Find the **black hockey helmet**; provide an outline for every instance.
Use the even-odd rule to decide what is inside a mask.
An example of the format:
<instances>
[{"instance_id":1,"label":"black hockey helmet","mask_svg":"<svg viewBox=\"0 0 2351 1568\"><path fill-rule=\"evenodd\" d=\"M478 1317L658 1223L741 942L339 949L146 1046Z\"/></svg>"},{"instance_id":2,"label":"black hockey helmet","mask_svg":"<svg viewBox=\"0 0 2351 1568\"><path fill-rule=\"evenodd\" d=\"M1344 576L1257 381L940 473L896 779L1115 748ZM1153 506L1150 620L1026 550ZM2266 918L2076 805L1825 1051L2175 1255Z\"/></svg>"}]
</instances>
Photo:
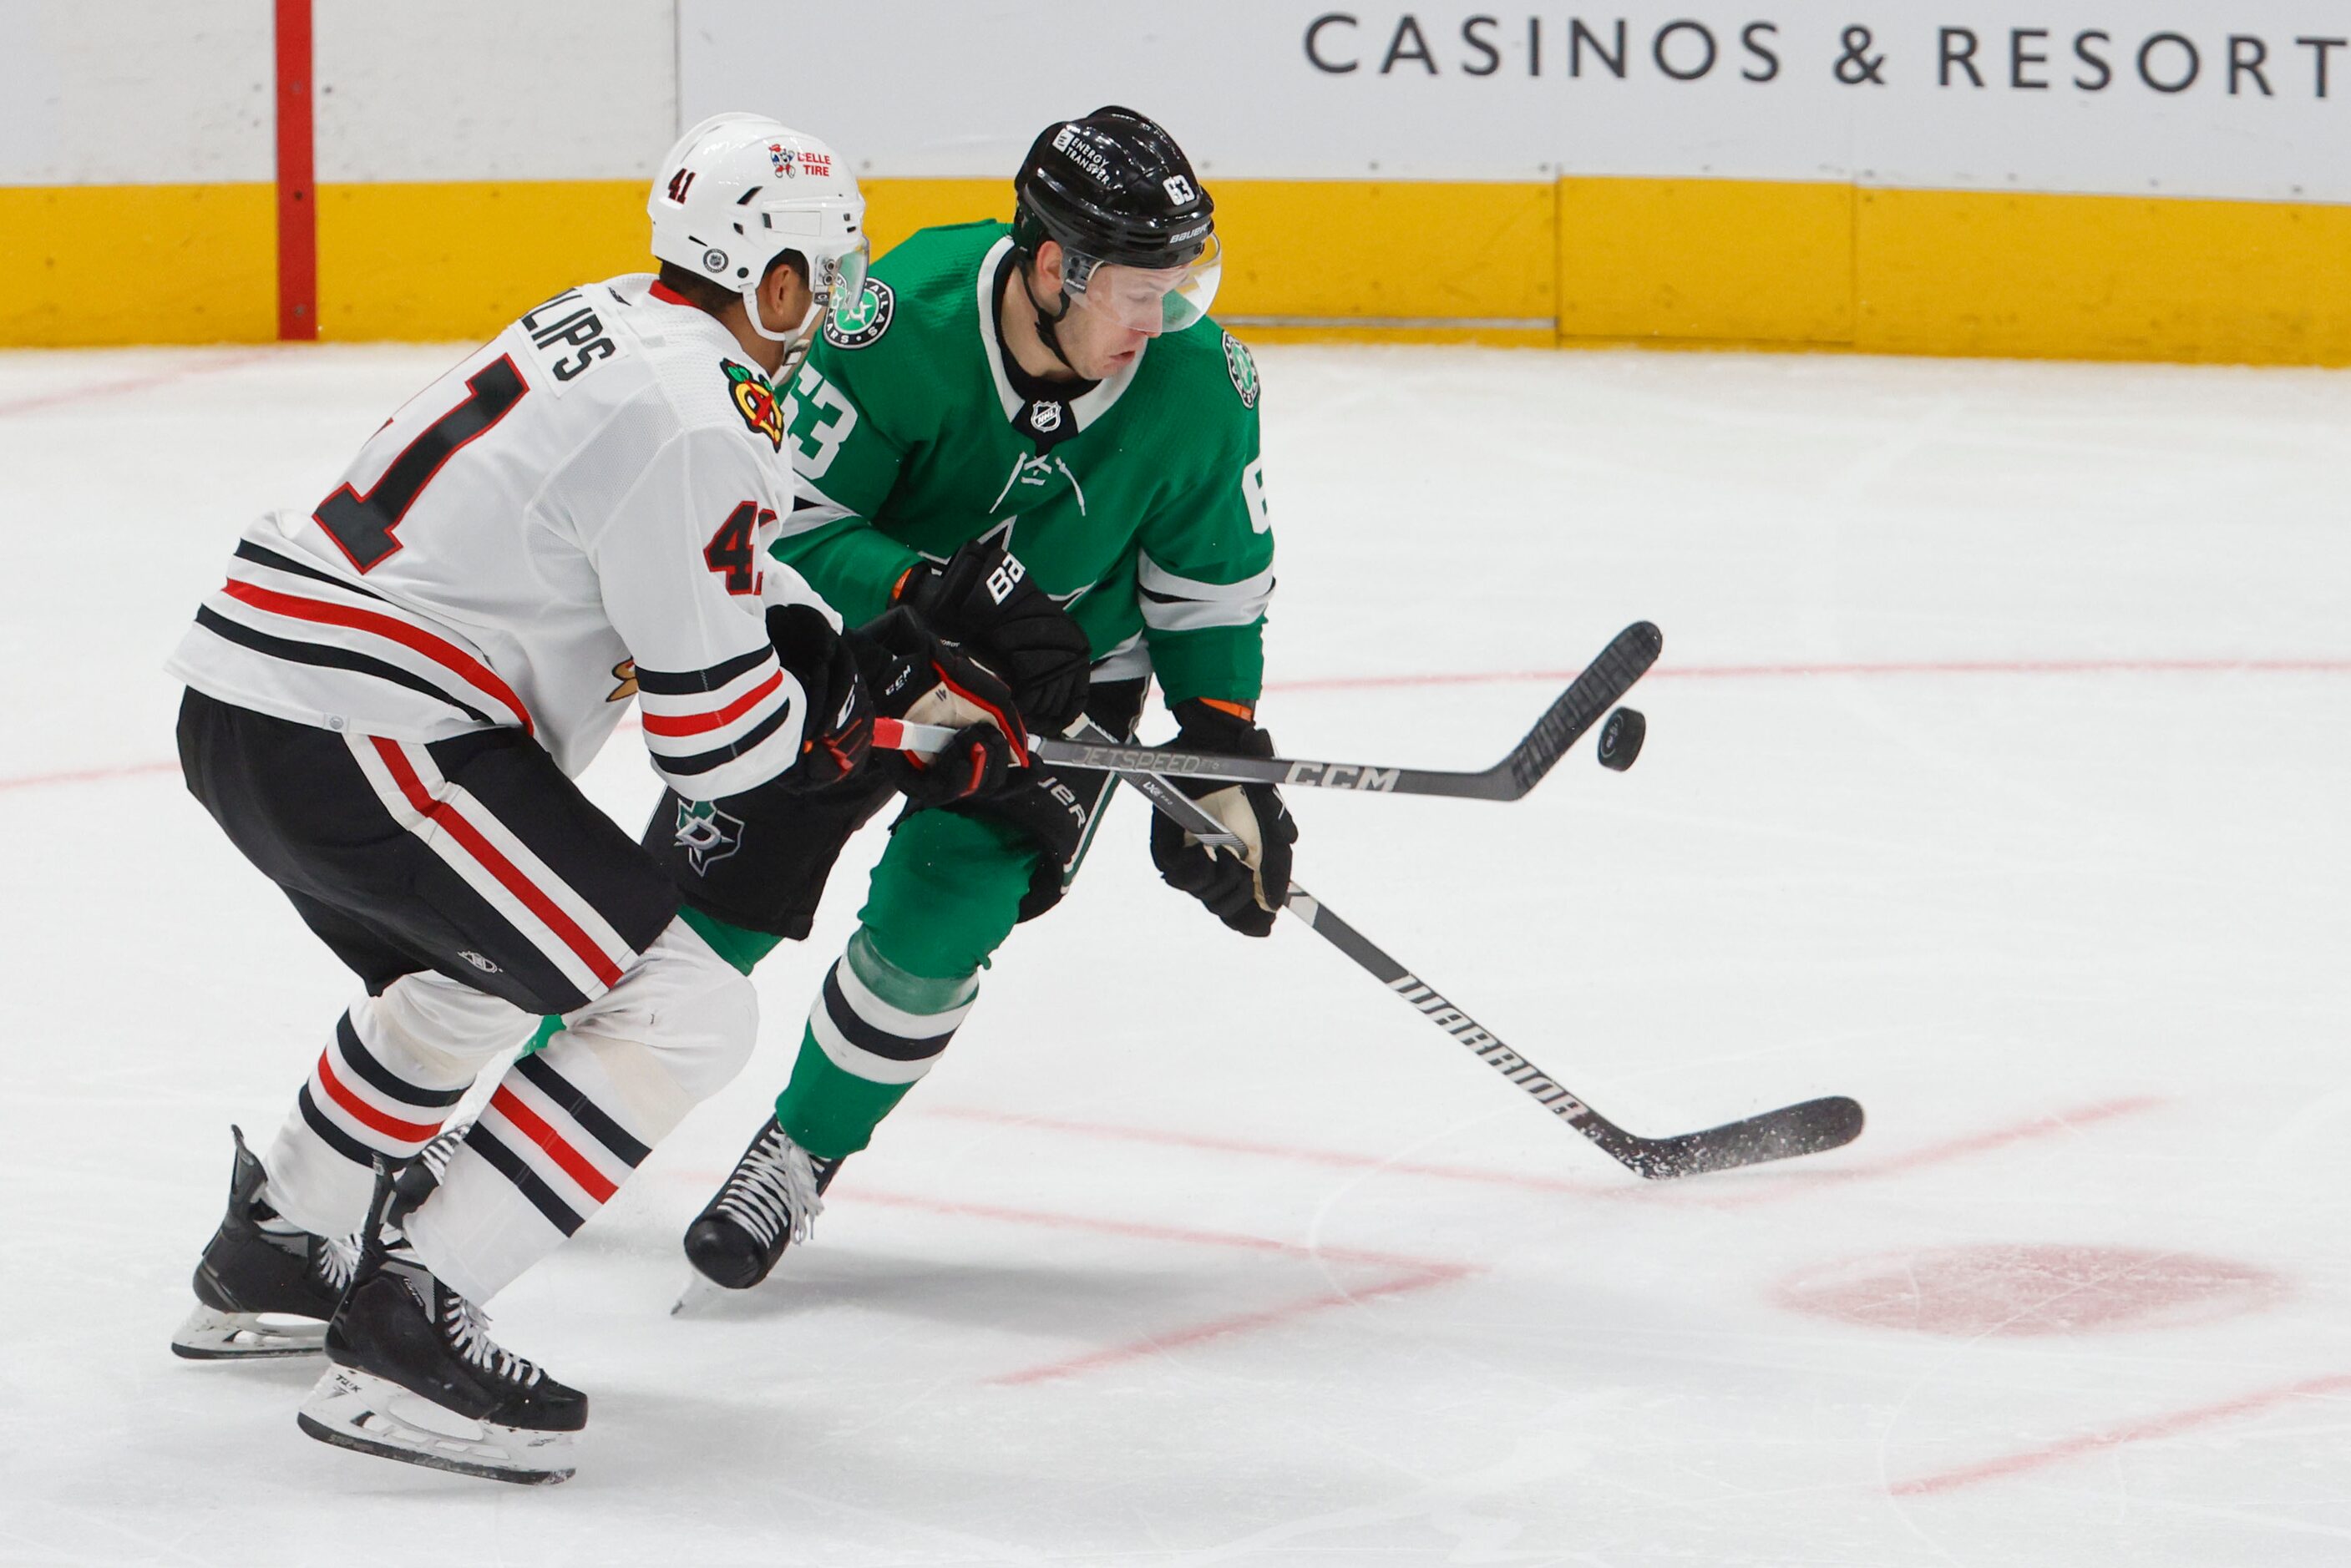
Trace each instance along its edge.
<instances>
[{"instance_id":1,"label":"black hockey helmet","mask_svg":"<svg viewBox=\"0 0 2351 1568\"><path fill-rule=\"evenodd\" d=\"M1133 109L1113 105L1047 127L1034 141L1016 175L1015 243L1031 256L1048 237L1095 263L1162 269L1191 265L1207 249L1214 232L1213 203L1181 149L1162 126Z\"/></svg>"},{"instance_id":2,"label":"black hockey helmet","mask_svg":"<svg viewBox=\"0 0 2351 1568\"><path fill-rule=\"evenodd\" d=\"M1221 274L1220 246L1214 231L1213 201L1200 185L1186 155L1164 129L1138 112L1115 105L1047 128L1035 140L1015 178L1016 207L1012 236L1026 277L1044 241L1054 240L1066 254L1059 298L1049 304L1031 296L1043 344L1067 365L1057 331L1078 296L1110 296L1103 307L1131 327L1152 331L1180 331L1205 317ZM1098 268L1108 265L1162 275L1155 286L1131 279L1107 291L1092 287ZM1181 274L1171 285L1163 275Z\"/></svg>"}]
</instances>

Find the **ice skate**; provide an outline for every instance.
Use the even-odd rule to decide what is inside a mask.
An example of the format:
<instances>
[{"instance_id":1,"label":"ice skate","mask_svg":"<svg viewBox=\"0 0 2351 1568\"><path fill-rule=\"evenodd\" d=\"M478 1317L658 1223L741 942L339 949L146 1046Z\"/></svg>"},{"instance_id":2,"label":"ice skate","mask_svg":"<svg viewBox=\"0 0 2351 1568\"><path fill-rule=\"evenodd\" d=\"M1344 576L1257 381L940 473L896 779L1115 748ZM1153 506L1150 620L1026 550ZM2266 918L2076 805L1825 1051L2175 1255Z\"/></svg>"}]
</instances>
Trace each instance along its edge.
<instances>
[{"instance_id":1,"label":"ice skate","mask_svg":"<svg viewBox=\"0 0 2351 1568\"><path fill-rule=\"evenodd\" d=\"M681 1309L706 1291L703 1281L727 1290L747 1290L765 1281L790 1243L808 1240L826 1189L842 1161L813 1157L796 1144L771 1115L715 1197L687 1230L683 1245L696 1273L678 1304Z\"/></svg>"},{"instance_id":2,"label":"ice skate","mask_svg":"<svg viewBox=\"0 0 2351 1568\"><path fill-rule=\"evenodd\" d=\"M585 1426L588 1398L491 1340L485 1314L435 1277L401 1240L380 1240L362 1253L355 1281L326 1330L325 1351L332 1365L305 1399L297 1421L303 1431L323 1442L392 1459L472 1476L525 1484L549 1484L569 1479L573 1435ZM388 1207L389 1190L381 1190L377 1210Z\"/></svg>"},{"instance_id":3,"label":"ice skate","mask_svg":"<svg viewBox=\"0 0 2351 1568\"><path fill-rule=\"evenodd\" d=\"M192 1283L198 1302L172 1336L172 1350L182 1357L203 1360L257 1359L317 1354L321 1349L327 1324L357 1262L357 1247L349 1241L313 1234L276 1214L259 1196L266 1172L233 1126L235 1153L226 1211L195 1269Z\"/></svg>"}]
</instances>

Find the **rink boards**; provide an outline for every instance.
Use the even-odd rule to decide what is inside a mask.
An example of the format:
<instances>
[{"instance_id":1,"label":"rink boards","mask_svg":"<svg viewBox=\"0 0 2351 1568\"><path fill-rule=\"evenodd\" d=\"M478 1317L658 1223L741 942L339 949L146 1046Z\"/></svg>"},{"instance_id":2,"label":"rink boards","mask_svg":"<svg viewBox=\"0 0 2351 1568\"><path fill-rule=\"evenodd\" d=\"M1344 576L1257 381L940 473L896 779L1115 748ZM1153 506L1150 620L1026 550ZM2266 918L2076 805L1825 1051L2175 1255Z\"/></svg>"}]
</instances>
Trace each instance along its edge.
<instances>
[{"instance_id":1,"label":"rink boards","mask_svg":"<svg viewBox=\"0 0 2351 1568\"><path fill-rule=\"evenodd\" d=\"M234 0L195 28L162 5L135 39L93 34L61 0L29 5L0 109L0 345L479 337L561 286L643 265L643 196L652 161L681 125L717 108L758 107L815 129L844 149L869 186L878 243L930 223L1008 215L1008 173L1041 119L1123 99L1163 117L1186 142L1217 196L1231 260L1217 313L1254 337L1751 346L1928 354L2322 364L2351 363L2351 39L2321 0L2267 0L2178 30L2078 5L2040 18L1890 0L1855 18L1815 0L1691 17L1663 10L1480 12L1465 5L1364 10L1203 0L1176 19L1139 6L1099 13L1073 37L1038 0L983 7L754 5L732 0L609 0L593 7L414 5L392 14L340 0ZM1005 91L1000 67L1032 34L1063 40L1051 89Z\"/></svg>"}]
</instances>

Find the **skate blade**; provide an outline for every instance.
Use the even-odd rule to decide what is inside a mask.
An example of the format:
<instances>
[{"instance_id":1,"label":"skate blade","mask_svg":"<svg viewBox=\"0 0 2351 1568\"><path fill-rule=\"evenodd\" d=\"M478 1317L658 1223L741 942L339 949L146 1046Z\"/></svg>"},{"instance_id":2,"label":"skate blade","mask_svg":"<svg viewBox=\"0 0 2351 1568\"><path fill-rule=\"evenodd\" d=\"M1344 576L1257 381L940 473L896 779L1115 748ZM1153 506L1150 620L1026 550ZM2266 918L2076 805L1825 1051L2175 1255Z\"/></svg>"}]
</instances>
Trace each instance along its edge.
<instances>
[{"instance_id":1,"label":"skate blade","mask_svg":"<svg viewBox=\"0 0 2351 1568\"><path fill-rule=\"evenodd\" d=\"M349 1367L331 1367L305 1399L297 1424L308 1435L331 1446L457 1474L523 1485L556 1484L576 1473L569 1462L573 1434L511 1428L462 1418L384 1379ZM402 1414L403 1409L474 1429L470 1437L419 1425Z\"/></svg>"},{"instance_id":2,"label":"skate blade","mask_svg":"<svg viewBox=\"0 0 2351 1568\"><path fill-rule=\"evenodd\" d=\"M217 1311L199 1303L172 1336L171 1348L180 1357L197 1360L241 1360L314 1355L322 1352L326 1323L287 1314Z\"/></svg>"},{"instance_id":3,"label":"skate blade","mask_svg":"<svg viewBox=\"0 0 2351 1568\"><path fill-rule=\"evenodd\" d=\"M726 1293L726 1289L696 1271L690 1271L687 1279L670 1312L673 1316L699 1315L703 1309Z\"/></svg>"}]
</instances>

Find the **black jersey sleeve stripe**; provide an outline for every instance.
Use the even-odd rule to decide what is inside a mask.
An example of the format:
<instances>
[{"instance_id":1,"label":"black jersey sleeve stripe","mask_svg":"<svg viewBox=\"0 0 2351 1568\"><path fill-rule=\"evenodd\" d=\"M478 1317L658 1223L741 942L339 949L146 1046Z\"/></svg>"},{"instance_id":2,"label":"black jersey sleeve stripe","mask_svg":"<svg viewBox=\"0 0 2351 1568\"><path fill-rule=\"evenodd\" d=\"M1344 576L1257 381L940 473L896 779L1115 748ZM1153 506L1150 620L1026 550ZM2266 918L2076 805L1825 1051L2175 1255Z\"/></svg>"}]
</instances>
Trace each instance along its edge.
<instances>
[{"instance_id":1,"label":"black jersey sleeve stripe","mask_svg":"<svg viewBox=\"0 0 2351 1568\"><path fill-rule=\"evenodd\" d=\"M341 669L379 678L445 702L483 724L497 723L489 715L411 670L341 648L277 638L223 617L207 607L199 607L195 618L198 624L223 639L267 655L294 662Z\"/></svg>"},{"instance_id":2,"label":"black jersey sleeve stripe","mask_svg":"<svg viewBox=\"0 0 2351 1568\"><path fill-rule=\"evenodd\" d=\"M571 1208L511 1149L477 1121L466 1136L465 1144L507 1179L543 1216L567 1237L578 1232L585 1219Z\"/></svg>"},{"instance_id":3,"label":"black jersey sleeve stripe","mask_svg":"<svg viewBox=\"0 0 2351 1568\"><path fill-rule=\"evenodd\" d=\"M689 695L716 691L772 658L773 649L764 646L699 670L682 672L663 671L638 667L636 676L640 692L659 695Z\"/></svg>"},{"instance_id":4,"label":"black jersey sleeve stripe","mask_svg":"<svg viewBox=\"0 0 2351 1568\"><path fill-rule=\"evenodd\" d=\"M910 1038L893 1034L873 1025L856 1013L842 991L833 970L828 969L821 993L829 1017L846 1040L862 1050L890 1060L907 1062L925 1060L940 1054L954 1036L954 1029L932 1037Z\"/></svg>"},{"instance_id":5,"label":"black jersey sleeve stripe","mask_svg":"<svg viewBox=\"0 0 2351 1568\"><path fill-rule=\"evenodd\" d=\"M705 752L680 757L655 749L651 752L658 769L668 774L687 777L715 770L749 753L781 727L792 712L792 703L788 697L778 703L777 711L729 744ZM647 735L650 750L657 738Z\"/></svg>"},{"instance_id":6,"label":"black jersey sleeve stripe","mask_svg":"<svg viewBox=\"0 0 2351 1568\"><path fill-rule=\"evenodd\" d=\"M299 562L249 541L240 541L234 553L235 556L277 570L306 577L384 603L382 596L320 569Z\"/></svg>"},{"instance_id":7,"label":"black jersey sleeve stripe","mask_svg":"<svg viewBox=\"0 0 2351 1568\"><path fill-rule=\"evenodd\" d=\"M441 1091L427 1089L405 1081L388 1070L360 1044L347 1011L337 1022L336 1029L342 1060L359 1078L387 1097L424 1109L442 1109L459 1102L465 1091L462 1088Z\"/></svg>"},{"instance_id":8,"label":"black jersey sleeve stripe","mask_svg":"<svg viewBox=\"0 0 2351 1568\"><path fill-rule=\"evenodd\" d=\"M298 1111L308 1127L338 1155L364 1168L371 1168L380 1151L370 1149L322 1114L306 1082L298 1092Z\"/></svg>"},{"instance_id":9,"label":"black jersey sleeve stripe","mask_svg":"<svg viewBox=\"0 0 2351 1568\"><path fill-rule=\"evenodd\" d=\"M515 1068L592 1137L632 1168L642 1164L652 1150L628 1133L541 1056L533 1053L518 1059Z\"/></svg>"}]
</instances>

